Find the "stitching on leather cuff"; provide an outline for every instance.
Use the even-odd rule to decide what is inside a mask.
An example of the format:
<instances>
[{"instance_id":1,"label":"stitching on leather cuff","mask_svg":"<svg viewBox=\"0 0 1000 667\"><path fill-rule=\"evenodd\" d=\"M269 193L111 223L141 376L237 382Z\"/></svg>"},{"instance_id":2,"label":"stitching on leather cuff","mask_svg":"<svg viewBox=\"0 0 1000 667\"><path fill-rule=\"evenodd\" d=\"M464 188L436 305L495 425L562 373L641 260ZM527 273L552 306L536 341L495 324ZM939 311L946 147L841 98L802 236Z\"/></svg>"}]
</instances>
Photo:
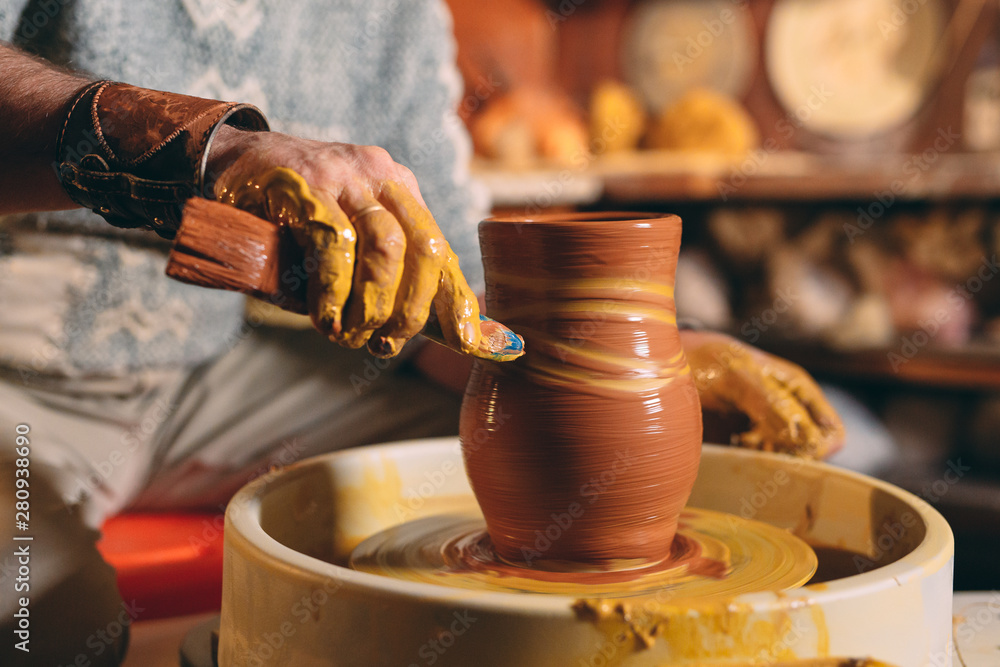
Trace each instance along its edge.
<instances>
[{"instance_id":1,"label":"stitching on leather cuff","mask_svg":"<svg viewBox=\"0 0 1000 667\"><path fill-rule=\"evenodd\" d=\"M60 183L75 202L93 210L114 225L122 227L149 227L165 238L172 238L180 222L182 204L190 197L204 195L208 150L219 126L229 124L249 130L263 131L268 129L267 121L258 109L248 104L230 103L150 90L108 81L98 81L84 87L71 105L58 139L56 165Z\"/></svg>"}]
</instances>

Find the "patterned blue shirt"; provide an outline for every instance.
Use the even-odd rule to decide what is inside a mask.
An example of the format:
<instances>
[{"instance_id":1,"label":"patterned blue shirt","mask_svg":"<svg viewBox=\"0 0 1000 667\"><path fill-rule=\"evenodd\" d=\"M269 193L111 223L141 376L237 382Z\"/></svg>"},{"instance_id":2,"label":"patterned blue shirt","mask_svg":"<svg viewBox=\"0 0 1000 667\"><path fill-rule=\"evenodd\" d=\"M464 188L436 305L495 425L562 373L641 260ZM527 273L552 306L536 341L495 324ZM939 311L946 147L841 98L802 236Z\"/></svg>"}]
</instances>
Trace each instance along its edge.
<instances>
[{"instance_id":1,"label":"patterned blue shirt","mask_svg":"<svg viewBox=\"0 0 1000 667\"><path fill-rule=\"evenodd\" d=\"M218 99L248 102L262 108L274 130L314 139L379 145L416 174L425 200L461 261L462 269L474 289L482 289L482 271L475 228L488 203L471 181L467 169L471 148L455 109L462 86L454 64L455 49L447 9L437 0L0 0L0 38L69 68L146 87ZM191 366L225 351L242 325L243 296L193 287L168 280L163 273L168 246L149 232L118 230L87 210L9 217L0 223L0 365L55 375L118 375L142 368Z\"/></svg>"}]
</instances>

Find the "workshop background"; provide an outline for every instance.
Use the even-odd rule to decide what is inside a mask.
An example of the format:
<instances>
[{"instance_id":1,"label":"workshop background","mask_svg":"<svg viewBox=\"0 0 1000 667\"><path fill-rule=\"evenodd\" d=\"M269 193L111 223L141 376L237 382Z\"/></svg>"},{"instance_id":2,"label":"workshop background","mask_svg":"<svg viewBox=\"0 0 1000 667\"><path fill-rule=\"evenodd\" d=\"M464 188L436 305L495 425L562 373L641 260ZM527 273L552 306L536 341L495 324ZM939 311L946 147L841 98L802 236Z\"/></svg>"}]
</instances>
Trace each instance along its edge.
<instances>
[{"instance_id":1,"label":"workshop background","mask_svg":"<svg viewBox=\"0 0 1000 667\"><path fill-rule=\"evenodd\" d=\"M546 210L645 210L678 213L686 226L676 287L679 317L694 325L716 329L800 363L817 377L849 425L848 444L833 461L889 480L921 496L945 515L956 535L955 590L1000 588L996 535L1000 533L1000 281L1000 4L983 0L451 0L465 91L456 117L470 129L475 144L474 171L492 192L496 212L531 215Z\"/></svg>"}]
</instances>

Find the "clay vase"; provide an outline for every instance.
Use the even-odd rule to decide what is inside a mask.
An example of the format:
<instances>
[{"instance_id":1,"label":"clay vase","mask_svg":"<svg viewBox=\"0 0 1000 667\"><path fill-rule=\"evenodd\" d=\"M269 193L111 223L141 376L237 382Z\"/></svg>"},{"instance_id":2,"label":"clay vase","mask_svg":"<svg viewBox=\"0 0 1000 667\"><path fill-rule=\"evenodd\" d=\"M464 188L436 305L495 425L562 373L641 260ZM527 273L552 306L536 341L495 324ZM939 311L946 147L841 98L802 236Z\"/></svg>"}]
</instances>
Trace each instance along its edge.
<instances>
[{"instance_id":1,"label":"clay vase","mask_svg":"<svg viewBox=\"0 0 1000 667\"><path fill-rule=\"evenodd\" d=\"M631 213L586 213L486 219L478 227L486 275L487 312L525 337L526 355L506 364L476 360L462 404L460 434L467 472L499 558L540 569L617 569L668 558L679 515L689 495L697 473L702 437L700 403L678 334L673 293L682 222L674 215Z\"/></svg>"}]
</instances>

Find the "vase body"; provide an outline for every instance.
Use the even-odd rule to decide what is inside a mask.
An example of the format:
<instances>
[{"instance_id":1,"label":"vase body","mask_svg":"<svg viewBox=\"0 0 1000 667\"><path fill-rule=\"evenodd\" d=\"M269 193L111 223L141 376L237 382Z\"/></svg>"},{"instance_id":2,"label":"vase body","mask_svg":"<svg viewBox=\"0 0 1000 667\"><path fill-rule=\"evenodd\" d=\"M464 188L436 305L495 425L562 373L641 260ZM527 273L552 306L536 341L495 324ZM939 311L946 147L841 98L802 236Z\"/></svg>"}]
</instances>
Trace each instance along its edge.
<instances>
[{"instance_id":1,"label":"vase body","mask_svg":"<svg viewBox=\"0 0 1000 667\"><path fill-rule=\"evenodd\" d=\"M476 360L463 402L460 429L465 466L497 554L505 560L542 568L592 566L605 569L667 558L680 514L696 477L702 439L701 408L676 327L673 287L681 234L681 219L669 215L597 213L487 219L479 228L486 277L488 313L524 336L526 355L506 364Z\"/></svg>"}]
</instances>

